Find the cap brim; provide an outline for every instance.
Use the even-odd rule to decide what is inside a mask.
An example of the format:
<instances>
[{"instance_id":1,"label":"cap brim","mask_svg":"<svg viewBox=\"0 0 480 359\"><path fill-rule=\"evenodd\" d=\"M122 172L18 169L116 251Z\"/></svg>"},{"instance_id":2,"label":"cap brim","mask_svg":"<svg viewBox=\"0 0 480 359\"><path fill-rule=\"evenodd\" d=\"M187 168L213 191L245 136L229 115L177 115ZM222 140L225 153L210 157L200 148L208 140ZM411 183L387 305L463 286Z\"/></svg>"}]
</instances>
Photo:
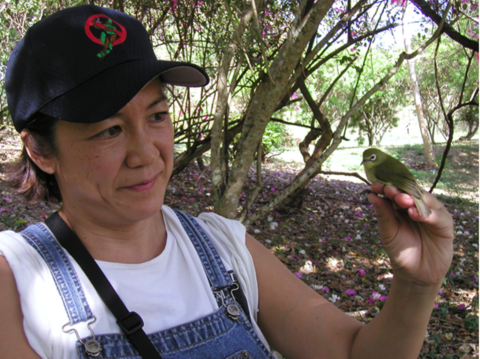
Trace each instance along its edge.
<instances>
[{"instance_id":1,"label":"cap brim","mask_svg":"<svg viewBox=\"0 0 480 359\"><path fill-rule=\"evenodd\" d=\"M51 101L39 109L40 113L70 122L83 123L93 123L101 121L113 115L126 105L143 87L155 77L160 76L162 82L173 85L193 87L205 86L209 81L208 76L202 68L189 63L151 60L143 60L141 61L130 61L117 65L106 70ZM68 118L64 115L69 113Z\"/></svg>"}]
</instances>

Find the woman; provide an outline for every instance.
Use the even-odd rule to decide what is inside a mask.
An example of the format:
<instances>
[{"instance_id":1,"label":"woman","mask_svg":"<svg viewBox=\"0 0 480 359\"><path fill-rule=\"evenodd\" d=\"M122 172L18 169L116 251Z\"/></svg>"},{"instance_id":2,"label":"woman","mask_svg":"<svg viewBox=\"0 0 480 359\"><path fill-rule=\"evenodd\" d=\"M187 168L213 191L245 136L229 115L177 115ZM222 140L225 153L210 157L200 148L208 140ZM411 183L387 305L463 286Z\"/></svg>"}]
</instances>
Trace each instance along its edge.
<instances>
[{"instance_id":1,"label":"woman","mask_svg":"<svg viewBox=\"0 0 480 359\"><path fill-rule=\"evenodd\" d=\"M60 222L75 233L96 262L128 309L141 315L148 339L163 358L270 358L268 344L288 358L416 358L420 350L435 298L452 258L453 222L443 205L428 193L424 196L433 213L426 219L420 216L411 197L392 187L372 186L374 192L384 194L386 199L370 194L368 198L375 208L379 222L380 233L395 273L388 299L381 313L366 326L346 315L300 281L238 223L213 214L203 214L196 220L163 205L165 191L173 166L173 131L162 83L189 86L204 86L209 80L203 69L191 64L157 61L142 25L127 15L108 9L87 5L61 11L34 25L15 49L8 65L6 83L9 106L14 124L24 143L24 152L11 176L12 182L26 198L61 199ZM139 358L138 353L98 294L83 270L71 254L66 254L48 228L43 224L35 224L22 233L4 232L0 235L0 347L2 358L67 358L106 357ZM239 288L245 293L248 304L243 304Z\"/></svg>"}]
</instances>

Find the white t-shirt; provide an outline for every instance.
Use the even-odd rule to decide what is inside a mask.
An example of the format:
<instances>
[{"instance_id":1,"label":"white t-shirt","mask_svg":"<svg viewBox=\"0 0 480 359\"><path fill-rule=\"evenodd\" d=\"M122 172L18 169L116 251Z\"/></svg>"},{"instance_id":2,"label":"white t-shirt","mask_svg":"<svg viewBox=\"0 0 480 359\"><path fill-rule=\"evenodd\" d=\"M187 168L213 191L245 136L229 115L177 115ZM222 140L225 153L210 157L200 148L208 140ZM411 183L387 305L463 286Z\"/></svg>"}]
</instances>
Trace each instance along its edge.
<instances>
[{"instance_id":1,"label":"white t-shirt","mask_svg":"<svg viewBox=\"0 0 480 359\"><path fill-rule=\"evenodd\" d=\"M96 261L128 309L136 312L143 318L145 333L150 334L201 318L212 313L218 309L201 262L193 245L174 212L165 205L162 210L167 232L166 248L158 257L140 264L128 264ZM55 359L68 359L75 358L75 344L77 338L74 332L66 333L62 331L62 327L69 322L64 306L48 266L42 258L23 238L20 234L10 231L0 232L0 254L6 258L14 274L19 292L24 319L24 330L30 345L42 358ZM227 219L212 213L203 213L198 217L198 221L209 237L217 250L227 270L234 268L247 298L254 328L261 339L269 347L255 322L258 309L258 291L253 261L245 245L245 228L239 222ZM78 275L90 308L97 319L91 327L95 335L120 333L115 318L102 301L86 276L72 257L68 255ZM86 323L80 323L65 329L75 328L81 337L86 337L91 335Z\"/></svg>"}]
</instances>

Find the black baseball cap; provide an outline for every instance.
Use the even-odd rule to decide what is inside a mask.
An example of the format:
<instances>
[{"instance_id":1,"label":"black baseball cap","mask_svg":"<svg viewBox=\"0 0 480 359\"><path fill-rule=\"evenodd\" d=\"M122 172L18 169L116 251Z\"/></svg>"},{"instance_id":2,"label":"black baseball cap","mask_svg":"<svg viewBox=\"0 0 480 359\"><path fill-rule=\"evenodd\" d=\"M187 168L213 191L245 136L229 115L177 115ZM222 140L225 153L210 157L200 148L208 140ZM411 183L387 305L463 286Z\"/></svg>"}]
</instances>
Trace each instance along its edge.
<instances>
[{"instance_id":1,"label":"black baseball cap","mask_svg":"<svg viewBox=\"0 0 480 359\"><path fill-rule=\"evenodd\" d=\"M81 5L59 11L45 18L30 28L23 39L15 47L8 62L5 83L8 104L15 128L19 132L40 113L66 121L80 123L92 123L101 121L113 115L126 105L148 82L158 76L167 84L192 87L204 86L210 81L204 69L191 63L158 60L153 50L147 31L137 19L116 10L90 5Z\"/></svg>"}]
</instances>

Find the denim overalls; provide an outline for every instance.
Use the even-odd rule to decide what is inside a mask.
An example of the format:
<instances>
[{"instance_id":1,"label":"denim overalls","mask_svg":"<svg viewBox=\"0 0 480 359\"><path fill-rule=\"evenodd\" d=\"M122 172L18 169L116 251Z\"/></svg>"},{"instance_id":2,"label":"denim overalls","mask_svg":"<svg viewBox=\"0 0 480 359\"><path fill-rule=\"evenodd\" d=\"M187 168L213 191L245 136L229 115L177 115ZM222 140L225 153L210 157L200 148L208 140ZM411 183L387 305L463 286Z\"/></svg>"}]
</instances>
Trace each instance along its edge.
<instances>
[{"instance_id":1,"label":"denim overalls","mask_svg":"<svg viewBox=\"0 0 480 359\"><path fill-rule=\"evenodd\" d=\"M176 214L198 253L219 308L216 312L200 319L162 331L148 335L154 345L164 359L180 358L193 359L217 358L222 359L253 358L273 358L254 331L246 315L231 293L239 288L230 272L226 270L219 255L205 233L193 217L175 209ZM92 323L95 319L87 302L79 280L75 271L64 251L45 225L36 223L20 233L34 249L43 257L50 269L72 325L82 322ZM101 358L141 359L137 351L123 334L94 335L93 330L91 337L78 339L76 346L77 358L86 359ZM94 350L92 354L87 354L85 348L100 345L101 351Z\"/></svg>"}]
</instances>

